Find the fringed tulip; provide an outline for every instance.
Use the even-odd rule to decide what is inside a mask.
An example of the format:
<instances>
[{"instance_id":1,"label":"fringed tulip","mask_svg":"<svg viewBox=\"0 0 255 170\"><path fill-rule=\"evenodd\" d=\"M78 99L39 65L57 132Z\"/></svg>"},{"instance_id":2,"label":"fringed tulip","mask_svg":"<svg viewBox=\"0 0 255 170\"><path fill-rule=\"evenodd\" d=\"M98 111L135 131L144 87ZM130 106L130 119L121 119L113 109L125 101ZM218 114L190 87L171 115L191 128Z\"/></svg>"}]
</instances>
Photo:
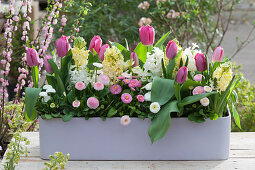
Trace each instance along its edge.
<instances>
[{"instance_id":1,"label":"fringed tulip","mask_svg":"<svg viewBox=\"0 0 255 170\"><path fill-rule=\"evenodd\" d=\"M134 65L133 63L132 67L135 67L139 65L139 60L137 55L136 52L132 52L130 56L130 63L132 59L134 61Z\"/></svg>"},{"instance_id":2,"label":"fringed tulip","mask_svg":"<svg viewBox=\"0 0 255 170\"><path fill-rule=\"evenodd\" d=\"M168 42L166 49L166 55L169 60L174 58L177 54L177 44L173 41L172 40Z\"/></svg>"},{"instance_id":3,"label":"fringed tulip","mask_svg":"<svg viewBox=\"0 0 255 170\"><path fill-rule=\"evenodd\" d=\"M207 68L207 61L204 54L198 53L197 53L195 57L196 67L198 71L202 72L206 70Z\"/></svg>"},{"instance_id":4,"label":"fringed tulip","mask_svg":"<svg viewBox=\"0 0 255 170\"><path fill-rule=\"evenodd\" d=\"M217 47L214 51L212 57L212 62L221 62L223 58L223 48L221 47Z\"/></svg>"},{"instance_id":5,"label":"fringed tulip","mask_svg":"<svg viewBox=\"0 0 255 170\"><path fill-rule=\"evenodd\" d=\"M28 48L26 54L27 62L28 66L33 67L33 66L37 66L39 63L39 56L36 50L32 48Z\"/></svg>"},{"instance_id":6,"label":"fringed tulip","mask_svg":"<svg viewBox=\"0 0 255 170\"><path fill-rule=\"evenodd\" d=\"M111 47L107 44L106 44L102 46L99 52L98 56L100 59L100 61L103 61L104 59L104 54L106 50L106 48L107 48Z\"/></svg>"},{"instance_id":7,"label":"fringed tulip","mask_svg":"<svg viewBox=\"0 0 255 170\"><path fill-rule=\"evenodd\" d=\"M176 75L176 79L175 80L178 84L182 84L186 81L188 73L188 71L187 67L183 66L178 70L178 73Z\"/></svg>"},{"instance_id":8,"label":"fringed tulip","mask_svg":"<svg viewBox=\"0 0 255 170\"><path fill-rule=\"evenodd\" d=\"M148 46L153 44L154 43L155 35L154 28L152 26L146 25L148 26L144 26L140 27L139 31L140 37L140 39L143 45Z\"/></svg>"},{"instance_id":9,"label":"fringed tulip","mask_svg":"<svg viewBox=\"0 0 255 170\"><path fill-rule=\"evenodd\" d=\"M57 49L56 52L59 57L64 58L62 57L66 56L67 52L68 52L70 47L67 37L63 35L63 36L56 41L56 45Z\"/></svg>"},{"instance_id":10,"label":"fringed tulip","mask_svg":"<svg viewBox=\"0 0 255 170\"><path fill-rule=\"evenodd\" d=\"M47 54L44 58L44 66L46 70L47 73L53 73L53 70L51 66L48 61L48 59L52 59L52 57L48 55Z\"/></svg>"},{"instance_id":11,"label":"fringed tulip","mask_svg":"<svg viewBox=\"0 0 255 170\"><path fill-rule=\"evenodd\" d=\"M91 41L90 44L89 49L93 54L93 49L98 53L99 53L101 48L102 42L102 38L101 40L100 36L96 35L98 36L94 36Z\"/></svg>"}]
</instances>

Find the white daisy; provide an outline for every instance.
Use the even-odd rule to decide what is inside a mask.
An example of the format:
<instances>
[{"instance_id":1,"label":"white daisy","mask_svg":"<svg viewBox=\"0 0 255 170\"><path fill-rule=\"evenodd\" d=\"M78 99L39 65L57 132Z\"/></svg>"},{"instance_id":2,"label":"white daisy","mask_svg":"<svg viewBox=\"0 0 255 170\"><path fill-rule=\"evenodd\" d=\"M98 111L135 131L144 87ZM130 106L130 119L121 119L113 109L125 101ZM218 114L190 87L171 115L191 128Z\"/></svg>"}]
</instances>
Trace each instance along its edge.
<instances>
[{"instance_id":1,"label":"white daisy","mask_svg":"<svg viewBox=\"0 0 255 170\"><path fill-rule=\"evenodd\" d=\"M160 106L158 102L154 102L152 103L151 103L150 107L150 111L153 113L158 113L160 110Z\"/></svg>"}]
</instances>

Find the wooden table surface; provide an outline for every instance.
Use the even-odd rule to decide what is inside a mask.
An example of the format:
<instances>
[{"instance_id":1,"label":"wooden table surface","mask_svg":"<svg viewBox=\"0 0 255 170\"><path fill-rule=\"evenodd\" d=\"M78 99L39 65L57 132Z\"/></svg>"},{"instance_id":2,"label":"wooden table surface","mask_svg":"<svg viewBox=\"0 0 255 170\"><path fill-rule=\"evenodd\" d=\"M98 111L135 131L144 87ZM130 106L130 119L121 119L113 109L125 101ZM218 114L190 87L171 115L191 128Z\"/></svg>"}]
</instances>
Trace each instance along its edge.
<instances>
[{"instance_id":1,"label":"wooden table surface","mask_svg":"<svg viewBox=\"0 0 255 170\"><path fill-rule=\"evenodd\" d=\"M220 169L225 170L235 170L239 169L244 170L255 170L255 133L249 132L245 132L241 133L231 133L230 159L222 161L68 161L65 169L76 170L172 170L216 170ZM19 170L40 170L44 167L43 163L46 160L41 160L39 156L40 149L39 142L39 132L27 132L22 134L29 139L31 143L28 147L29 153L29 157L21 157L19 164L16 169Z\"/></svg>"}]
</instances>

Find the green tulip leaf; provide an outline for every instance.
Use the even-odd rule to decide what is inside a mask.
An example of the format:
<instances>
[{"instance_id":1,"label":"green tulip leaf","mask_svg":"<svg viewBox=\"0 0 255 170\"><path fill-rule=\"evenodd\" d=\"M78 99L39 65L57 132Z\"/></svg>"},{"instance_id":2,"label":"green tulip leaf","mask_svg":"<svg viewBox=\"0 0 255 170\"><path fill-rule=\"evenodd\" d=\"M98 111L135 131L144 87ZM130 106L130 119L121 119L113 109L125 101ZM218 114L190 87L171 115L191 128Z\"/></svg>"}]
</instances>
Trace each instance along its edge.
<instances>
[{"instance_id":1,"label":"green tulip leaf","mask_svg":"<svg viewBox=\"0 0 255 170\"><path fill-rule=\"evenodd\" d=\"M57 86L56 90L59 96L61 96L65 91L65 87L62 79L61 78L61 74L56 64L55 63L52 59L48 59L48 61L52 68L55 74L55 77L57 82Z\"/></svg>"},{"instance_id":2,"label":"green tulip leaf","mask_svg":"<svg viewBox=\"0 0 255 170\"><path fill-rule=\"evenodd\" d=\"M152 143L153 143L158 140L162 138L166 133L167 132L169 127L171 123L171 120L170 113L175 112L179 112L178 106L177 105L177 101L172 101L168 103L157 113L157 116L153 119L149 128L148 133L150 137Z\"/></svg>"},{"instance_id":3,"label":"green tulip leaf","mask_svg":"<svg viewBox=\"0 0 255 170\"><path fill-rule=\"evenodd\" d=\"M116 46L122 53L123 49L126 53L127 49L125 47L118 43L109 41L109 42L111 46Z\"/></svg>"},{"instance_id":4,"label":"green tulip leaf","mask_svg":"<svg viewBox=\"0 0 255 170\"><path fill-rule=\"evenodd\" d=\"M136 52L137 55L140 60L144 63L145 63L147 56L147 47L145 46L140 42L135 49L134 52Z\"/></svg>"},{"instance_id":5,"label":"green tulip leaf","mask_svg":"<svg viewBox=\"0 0 255 170\"><path fill-rule=\"evenodd\" d=\"M156 47L160 48L164 43L168 37L170 33L170 31L168 32L160 38L160 40L155 44L155 48Z\"/></svg>"},{"instance_id":6,"label":"green tulip leaf","mask_svg":"<svg viewBox=\"0 0 255 170\"><path fill-rule=\"evenodd\" d=\"M155 77L153 80L151 91L151 101L153 102L157 102L161 105L163 105L169 101L174 94L174 80L159 78L161 77Z\"/></svg>"},{"instance_id":7,"label":"green tulip leaf","mask_svg":"<svg viewBox=\"0 0 255 170\"><path fill-rule=\"evenodd\" d=\"M37 113L34 107L35 107L37 100L39 96L39 94L41 91L41 89L39 88L33 88L27 87L25 91L25 115L28 121L32 121L36 119L37 117Z\"/></svg>"},{"instance_id":8,"label":"green tulip leaf","mask_svg":"<svg viewBox=\"0 0 255 170\"><path fill-rule=\"evenodd\" d=\"M179 107L182 107L186 105L194 103L200 100L213 94L218 93L216 92L209 92L211 93L207 93L199 94L195 95L186 97L182 100L178 104Z\"/></svg>"}]
</instances>

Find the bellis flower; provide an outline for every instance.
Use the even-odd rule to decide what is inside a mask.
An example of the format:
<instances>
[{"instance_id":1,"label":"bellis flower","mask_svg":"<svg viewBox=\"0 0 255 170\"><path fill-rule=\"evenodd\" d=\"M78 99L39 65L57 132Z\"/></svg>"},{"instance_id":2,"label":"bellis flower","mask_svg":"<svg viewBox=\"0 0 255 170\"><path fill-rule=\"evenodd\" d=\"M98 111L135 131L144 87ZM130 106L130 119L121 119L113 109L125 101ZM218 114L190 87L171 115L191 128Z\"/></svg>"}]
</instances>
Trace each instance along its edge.
<instances>
[{"instance_id":1,"label":"bellis flower","mask_svg":"<svg viewBox=\"0 0 255 170\"><path fill-rule=\"evenodd\" d=\"M98 99L94 97L89 97L91 98L88 98L87 102L87 106L92 109L96 109L99 105L99 103Z\"/></svg>"},{"instance_id":2,"label":"bellis flower","mask_svg":"<svg viewBox=\"0 0 255 170\"><path fill-rule=\"evenodd\" d=\"M128 93L123 93L121 96L122 102L126 104L130 103L132 100L132 96Z\"/></svg>"},{"instance_id":3,"label":"bellis flower","mask_svg":"<svg viewBox=\"0 0 255 170\"><path fill-rule=\"evenodd\" d=\"M130 124L131 122L131 120L129 116L127 115L125 115L121 117L120 122L121 125L126 126Z\"/></svg>"},{"instance_id":4,"label":"bellis flower","mask_svg":"<svg viewBox=\"0 0 255 170\"><path fill-rule=\"evenodd\" d=\"M113 94L120 94L122 90L121 86L119 85L114 85L110 87L110 92Z\"/></svg>"}]
</instances>

